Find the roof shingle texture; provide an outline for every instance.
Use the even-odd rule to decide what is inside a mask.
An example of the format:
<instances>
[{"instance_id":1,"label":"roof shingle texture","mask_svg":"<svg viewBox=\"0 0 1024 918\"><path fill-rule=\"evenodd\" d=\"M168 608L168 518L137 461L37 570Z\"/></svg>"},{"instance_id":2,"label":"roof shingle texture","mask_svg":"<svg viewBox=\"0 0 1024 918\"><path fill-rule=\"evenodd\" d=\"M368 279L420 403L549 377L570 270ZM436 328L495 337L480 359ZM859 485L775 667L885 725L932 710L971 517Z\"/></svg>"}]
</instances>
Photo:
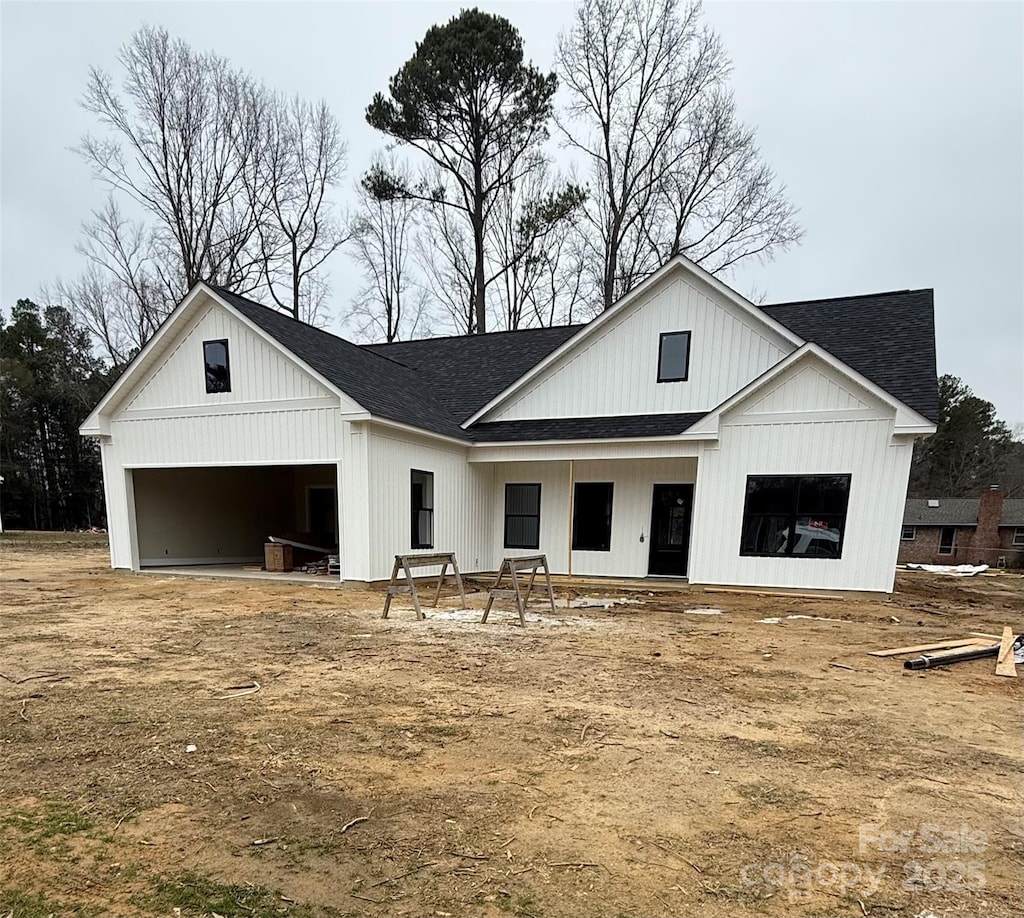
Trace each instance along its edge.
<instances>
[{"instance_id":1,"label":"roof shingle texture","mask_svg":"<svg viewBox=\"0 0 1024 918\"><path fill-rule=\"evenodd\" d=\"M928 499L920 498L911 498L905 502L904 525L924 526L977 526L979 503L979 498L938 498L938 507L928 507ZM1000 526L1007 527L1024 526L1024 499L1011 499L1003 500Z\"/></svg>"},{"instance_id":2,"label":"roof shingle texture","mask_svg":"<svg viewBox=\"0 0 1024 918\"><path fill-rule=\"evenodd\" d=\"M463 431L459 425L585 327L578 325L360 346L221 288L213 288L235 308L374 415L470 442L522 441L540 439L594 439L675 435L689 428L702 414L668 414L478 423ZM805 340L811 340L931 420L938 420L932 290L918 290L767 306L763 311Z\"/></svg>"},{"instance_id":3,"label":"roof shingle texture","mask_svg":"<svg viewBox=\"0 0 1024 918\"><path fill-rule=\"evenodd\" d=\"M704 412L691 413L565 418L474 423L467 431L476 442L536 441L570 439L608 439L679 435L704 416Z\"/></svg>"}]
</instances>

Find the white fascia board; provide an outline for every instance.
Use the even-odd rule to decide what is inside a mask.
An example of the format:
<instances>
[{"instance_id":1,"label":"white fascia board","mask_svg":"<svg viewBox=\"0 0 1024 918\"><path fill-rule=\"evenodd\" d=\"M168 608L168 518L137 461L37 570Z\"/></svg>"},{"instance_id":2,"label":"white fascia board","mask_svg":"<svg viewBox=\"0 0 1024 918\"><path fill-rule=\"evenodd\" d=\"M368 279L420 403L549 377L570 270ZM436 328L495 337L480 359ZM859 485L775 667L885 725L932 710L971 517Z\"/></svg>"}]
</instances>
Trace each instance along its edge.
<instances>
[{"instance_id":1,"label":"white fascia board","mask_svg":"<svg viewBox=\"0 0 1024 918\"><path fill-rule=\"evenodd\" d=\"M264 331L204 283L199 281L161 324L153 336L132 360L79 428L79 433L84 436L109 435L109 408L116 403L120 395L134 384L141 370L167 337L183 323L201 293L213 301L254 334L293 362L339 399L342 404L349 402L363 415L370 417L365 408L307 364L275 338Z\"/></svg>"},{"instance_id":2,"label":"white fascia board","mask_svg":"<svg viewBox=\"0 0 1024 918\"><path fill-rule=\"evenodd\" d=\"M208 293L201 284L196 284L161 324L154 334L129 363L119 377L80 426L79 433L84 436L94 436L109 432L107 408L115 402L121 393L133 383L138 375L140 368L157 349L175 326L179 325L182 319L201 292Z\"/></svg>"},{"instance_id":3,"label":"white fascia board","mask_svg":"<svg viewBox=\"0 0 1024 918\"><path fill-rule=\"evenodd\" d=\"M502 448L552 446L580 446L610 444L626 444L633 445L649 443L670 443L684 441L700 441L717 439L717 433L713 436L701 435L691 435L689 430L677 435L668 435L644 437L595 438L585 439L564 439L501 441L474 442L470 448Z\"/></svg>"},{"instance_id":4,"label":"white fascia board","mask_svg":"<svg viewBox=\"0 0 1024 918\"><path fill-rule=\"evenodd\" d=\"M933 435L936 431L938 427L933 423L927 422L923 424L900 424L895 426L893 431L894 435L905 435L915 438Z\"/></svg>"},{"instance_id":5,"label":"white fascia board","mask_svg":"<svg viewBox=\"0 0 1024 918\"><path fill-rule=\"evenodd\" d=\"M367 414L365 419L376 425L396 430L413 435L441 441L465 449L474 445L468 441L444 435L411 425Z\"/></svg>"},{"instance_id":6,"label":"white fascia board","mask_svg":"<svg viewBox=\"0 0 1024 918\"><path fill-rule=\"evenodd\" d=\"M904 412L910 424L902 424L894 429L894 433L913 433L924 436L934 432L936 426L910 407L842 361L812 342L807 342L739 390L693 425L687 432L696 435L712 435L717 438L721 416L768 384L796 363L810 356L814 356L843 376L849 379L898 413Z\"/></svg>"},{"instance_id":7,"label":"white fascia board","mask_svg":"<svg viewBox=\"0 0 1024 918\"><path fill-rule=\"evenodd\" d=\"M657 285L680 271L693 275L727 300L754 317L797 349L805 342L784 325L769 316L753 303L683 255L677 255L618 300L611 306L483 406L461 425L464 430L475 423L544 371L568 352L574 349Z\"/></svg>"}]
</instances>

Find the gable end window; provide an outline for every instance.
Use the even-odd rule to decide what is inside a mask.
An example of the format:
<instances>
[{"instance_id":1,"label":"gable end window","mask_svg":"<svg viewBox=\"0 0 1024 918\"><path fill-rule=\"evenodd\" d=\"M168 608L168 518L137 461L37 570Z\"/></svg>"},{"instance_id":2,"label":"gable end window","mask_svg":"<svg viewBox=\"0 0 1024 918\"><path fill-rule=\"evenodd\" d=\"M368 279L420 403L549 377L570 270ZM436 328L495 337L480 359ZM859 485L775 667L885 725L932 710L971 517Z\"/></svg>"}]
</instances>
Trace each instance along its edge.
<instances>
[{"instance_id":1,"label":"gable end window","mask_svg":"<svg viewBox=\"0 0 1024 918\"><path fill-rule=\"evenodd\" d=\"M1012 545L1016 547L1024 546L1024 527L1016 527L1014 530L1012 540Z\"/></svg>"},{"instance_id":2,"label":"gable end window","mask_svg":"<svg viewBox=\"0 0 1024 918\"><path fill-rule=\"evenodd\" d=\"M504 547L516 549L539 549L540 500L541 484L521 484L505 483L505 512Z\"/></svg>"},{"instance_id":3,"label":"gable end window","mask_svg":"<svg viewBox=\"0 0 1024 918\"><path fill-rule=\"evenodd\" d=\"M901 541L914 541L916 538L916 526L905 526L902 527L901 534Z\"/></svg>"},{"instance_id":4,"label":"gable end window","mask_svg":"<svg viewBox=\"0 0 1024 918\"><path fill-rule=\"evenodd\" d=\"M576 482L574 492L572 538L572 549L588 551L610 551L613 490L613 483Z\"/></svg>"},{"instance_id":5,"label":"gable end window","mask_svg":"<svg viewBox=\"0 0 1024 918\"><path fill-rule=\"evenodd\" d=\"M434 476L432 472L412 469L411 474L411 548L416 549L433 548Z\"/></svg>"},{"instance_id":6,"label":"gable end window","mask_svg":"<svg viewBox=\"0 0 1024 918\"><path fill-rule=\"evenodd\" d=\"M206 392L210 394L231 392L230 372L227 339L203 341L205 369Z\"/></svg>"},{"instance_id":7,"label":"gable end window","mask_svg":"<svg viewBox=\"0 0 1024 918\"><path fill-rule=\"evenodd\" d=\"M747 481L740 551L740 556L795 557L837 559L841 558L849 496L850 474L804 476L748 476Z\"/></svg>"},{"instance_id":8,"label":"gable end window","mask_svg":"<svg viewBox=\"0 0 1024 918\"><path fill-rule=\"evenodd\" d=\"M686 331L662 333L660 337L657 383L686 381L688 377L690 344L691 331Z\"/></svg>"}]
</instances>

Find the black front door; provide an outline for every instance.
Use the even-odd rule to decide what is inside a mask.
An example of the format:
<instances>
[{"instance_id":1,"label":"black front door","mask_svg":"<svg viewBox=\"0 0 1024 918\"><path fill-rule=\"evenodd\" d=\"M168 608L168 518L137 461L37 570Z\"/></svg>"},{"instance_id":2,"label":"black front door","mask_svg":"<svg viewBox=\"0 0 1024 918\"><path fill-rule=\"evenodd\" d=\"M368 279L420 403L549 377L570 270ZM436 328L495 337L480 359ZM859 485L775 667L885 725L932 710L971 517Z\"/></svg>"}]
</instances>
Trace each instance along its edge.
<instances>
[{"instance_id":1,"label":"black front door","mask_svg":"<svg viewBox=\"0 0 1024 918\"><path fill-rule=\"evenodd\" d=\"M653 490L652 517L650 535L649 573L653 575L686 576L691 524L693 484L655 484Z\"/></svg>"}]
</instances>

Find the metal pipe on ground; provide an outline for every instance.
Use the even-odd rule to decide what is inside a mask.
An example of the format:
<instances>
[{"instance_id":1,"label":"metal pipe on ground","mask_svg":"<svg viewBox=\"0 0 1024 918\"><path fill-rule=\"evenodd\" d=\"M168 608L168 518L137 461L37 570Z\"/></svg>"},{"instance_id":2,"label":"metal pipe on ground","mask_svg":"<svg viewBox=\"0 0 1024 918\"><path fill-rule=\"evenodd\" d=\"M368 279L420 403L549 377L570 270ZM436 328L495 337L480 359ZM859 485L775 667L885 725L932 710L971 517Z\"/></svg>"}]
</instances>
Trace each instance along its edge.
<instances>
[{"instance_id":1,"label":"metal pipe on ground","mask_svg":"<svg viewBox=\"0 0 1024 918\"><path fill-rule=\"evenodd\" d=\"M931 654L926 654L914 659L906 660L903 668L910 670L922 670L944 665L997 656L1001 644L997 643L989 646L974 647Z\"/></svg>"}]
</instances>

